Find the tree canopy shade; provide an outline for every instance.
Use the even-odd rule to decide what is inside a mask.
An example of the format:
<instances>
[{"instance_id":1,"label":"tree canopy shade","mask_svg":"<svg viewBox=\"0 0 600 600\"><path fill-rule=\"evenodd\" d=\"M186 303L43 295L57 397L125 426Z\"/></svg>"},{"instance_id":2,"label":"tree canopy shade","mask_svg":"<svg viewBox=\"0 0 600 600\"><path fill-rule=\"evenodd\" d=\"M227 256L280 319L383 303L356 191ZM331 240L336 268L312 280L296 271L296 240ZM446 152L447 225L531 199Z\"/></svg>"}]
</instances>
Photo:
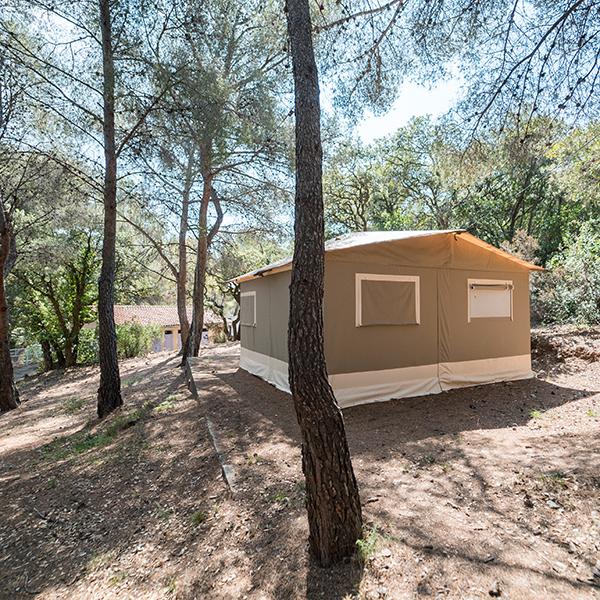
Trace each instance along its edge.
<instances>
[{"instance_id":1,"label":"tree canopy shade","mask_svg":"<svg viewBox=\"0 0 600 600\"><path fill-rule=\"evenodd\" d=\"M447 72L451 66L464 74L468 89L464 106L472 129L503 123L509 113L517 113L522 125L541 112L575 122L583 117L594 118L598 116L599 54L600 17L597 0L545 0L533 3L522 0L443 0L438 2L390 0L351 2L344 1L323 5L316 21L316 29L320 34L321 61L336 74L337 101L348 111L359 115L365 101L376 108L383 109L389 106L403 77L407 75L429 81Z\"/></svg>"},{"instance_id":2,"label":"tree canopy shade","mask_svg":"<svg viewBox=\"0 0 600 600\"><path fill-rule=\"evenodd\" d=\"M302 435L302 462L306 483L306 503L309 525L309 544L312 555L323 565L327 566L353 553L362 532L362 516L358 488L352 466L341 413L328 380L324 351L323 322L324 264L324 215L322 189L322 157L318 74L313 49L309 0L287 0L286 9L294 78L296 152L295 231L293 268L290 288L289 345L289 379L295 408Z\"/></svg>"}]
</instances>

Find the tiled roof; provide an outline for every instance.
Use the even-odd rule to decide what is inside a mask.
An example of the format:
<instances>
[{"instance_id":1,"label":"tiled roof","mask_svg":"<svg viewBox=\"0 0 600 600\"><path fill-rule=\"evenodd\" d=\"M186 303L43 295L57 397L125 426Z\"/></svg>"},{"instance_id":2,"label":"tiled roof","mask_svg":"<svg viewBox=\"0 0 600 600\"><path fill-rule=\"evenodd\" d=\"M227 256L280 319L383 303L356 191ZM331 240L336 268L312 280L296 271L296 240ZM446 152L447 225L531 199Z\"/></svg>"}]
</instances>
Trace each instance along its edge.
<instances>
[{"instance_id":1,"label":"tiled roof","mask_svg":"<svg viewBox=\"0 0 600 600\"><path fill-rule=\"evenodd\" d=\"M175 326L179 326L179 319L176 305L114 305L114 312L115 323L118 325L134 322L144 325ZM206 324L221 323L220 319L211 311L205 311L204 319ZM190 322L192 317L189 306L187 311Z\"/></svg>"}]
</instances>

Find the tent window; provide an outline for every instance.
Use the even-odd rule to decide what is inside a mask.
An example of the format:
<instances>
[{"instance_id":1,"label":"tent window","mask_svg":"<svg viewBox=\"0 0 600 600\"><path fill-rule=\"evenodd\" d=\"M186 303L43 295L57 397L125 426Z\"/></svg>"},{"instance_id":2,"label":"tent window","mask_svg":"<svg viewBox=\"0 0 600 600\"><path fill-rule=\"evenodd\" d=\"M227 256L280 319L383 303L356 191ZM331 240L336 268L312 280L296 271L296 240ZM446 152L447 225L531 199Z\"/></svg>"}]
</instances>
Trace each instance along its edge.
<instances>
[{"instance_id":1,"label":"tent window","mask_svg":"<svg viewBox=\"0 0 600 600\"><path fill-rule=\"evenodd\" d=\"M372 274L357 273L356 278L356 326L393 325L408 325L420 323L420 280L418 276Z\"/></svg>"},{"instance_id":2,"label":"tent window","mask_svg":"<svg viewBox=\"0 0 600 600\"><path fill-rule=\"evenodd\" d=\"M242 292L240 296L240 324L243 326L256 327L256 294L255 290L250 292Z\"/></svg>"},{"instance_id":3,"label":"tent window","mask_svg":"<svg viewBox=\"0 0 600 600\"><path fill-rule=\"evenodd\" d=\"M509 280L468 279L468 322L475 318L513 318L513 282Z\"/></svg>"}]
</instances>

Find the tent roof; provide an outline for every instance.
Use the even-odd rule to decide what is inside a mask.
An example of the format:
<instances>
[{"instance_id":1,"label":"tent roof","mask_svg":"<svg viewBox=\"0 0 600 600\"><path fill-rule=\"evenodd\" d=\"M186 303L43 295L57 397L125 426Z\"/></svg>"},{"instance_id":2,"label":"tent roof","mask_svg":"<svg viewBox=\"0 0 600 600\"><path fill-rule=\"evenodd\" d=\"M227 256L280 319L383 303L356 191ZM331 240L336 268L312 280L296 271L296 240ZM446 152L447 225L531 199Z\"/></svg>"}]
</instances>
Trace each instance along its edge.
<instances>
[{"instance_id":1,"label":"tent roof","mask_svg":"<svg viewBox=\"0 0 600 600\"><path fill-rule=\"evenodd\" d=\"M503 250L496 248L462 229L451 229L449 230L424 230L402 231L372 231L351 233L339 236L325 242L325 252L331 252L345 250L351 248L389 242L395 242L420 237L427 237L451 234L459 235L463 239L487 251L493 252L530 270L544 270L539 266L521 259ZM260 277L291 269L292 257L287 257L278 261L234 278L232 281L239 283Z\"/></svg>"}]
</instances>

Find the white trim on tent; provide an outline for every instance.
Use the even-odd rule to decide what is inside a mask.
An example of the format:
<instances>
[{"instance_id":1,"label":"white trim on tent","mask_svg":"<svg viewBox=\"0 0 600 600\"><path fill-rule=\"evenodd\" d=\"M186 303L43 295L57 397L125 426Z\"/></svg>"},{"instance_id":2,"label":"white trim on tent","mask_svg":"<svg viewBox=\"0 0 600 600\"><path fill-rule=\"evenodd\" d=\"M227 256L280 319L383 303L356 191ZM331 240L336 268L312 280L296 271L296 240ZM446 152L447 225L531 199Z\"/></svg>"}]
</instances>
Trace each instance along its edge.
<instances>
[{"instance_id":1,"label":"white trim on tent","mask_svg":"<svg viewBox=\"0 0 600 600\"><path fill-rule=\"evenodd\" d=\"M368 403L385 401L395 398L405 398L440 393L442 390L439 383L437 373L437 364L383 370L330 375L329 380L334 390L338 405L342 408Z\"/></svg>"},{"instance_id":2,"label":"white trim on tent","mask_svg":"<svg viewBox=\"0 0 600 600\"><path fill-rule=\"evenodd\" d=\"M245 370L267 381L279 389L288 393L290 393L288 374L288 363L269 356L241 347L240 350L240 367Z\"/></svg>"},{"instance_id":3,"label":"white trim on tent","mask_svg":"<svg viewBox=\"0 0 600 600\"><path fill-rule=\"evenodd\" d=\"M357 328L363 326L362 319L362 281L378 281L401 282L412 282L415 286L415 314L416 324L420 324L420 276L365 273L355 273L356 318L355 323Z\"/></svg>"},{"instance_id":4,"label":"white trim on tent","mask_svg":"<svg viewBox=\"0 0 600 600\"><path fill-rule=\"evenodd\" d=\"M465 361L440 363L439 367L440 373L440 383L443 390L493 383L531 378L535 376L531 368L531 357L529 353L524 355Z\"/></svg>"}]
</instances>

